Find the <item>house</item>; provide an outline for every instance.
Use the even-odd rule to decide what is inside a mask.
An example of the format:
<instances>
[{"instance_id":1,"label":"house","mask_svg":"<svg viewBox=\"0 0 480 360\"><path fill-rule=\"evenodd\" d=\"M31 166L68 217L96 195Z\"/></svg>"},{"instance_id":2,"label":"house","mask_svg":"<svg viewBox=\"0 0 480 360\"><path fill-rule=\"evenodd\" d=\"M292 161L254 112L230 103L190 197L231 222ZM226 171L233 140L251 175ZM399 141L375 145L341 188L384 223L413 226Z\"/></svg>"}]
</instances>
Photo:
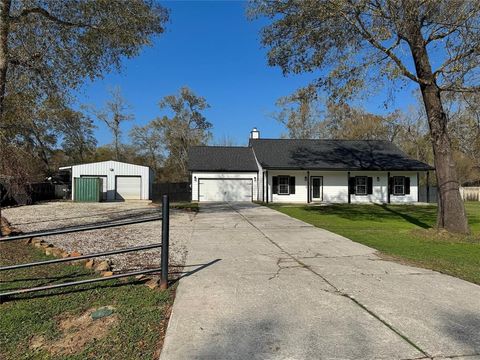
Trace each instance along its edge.
<instances>
[{"instance_id":1,"label":"house","mask_svg":"<svg viewBox=\"0 0 480 360\"><path fill-rule=\"evenodd\" d=\"M419 175L434 169L429 165L410 158L391 142L376 140L331 140L291 139L262 139L258 130L254 128L251 133L248 147L200 146L192 147L189 152L189 169L191 174L192 194L192 201L251 201L297 203L313 203L317 202L336 203L412 203L418 201Z\"/></svg>"},{"instance_id":2,"label":"house","mask_svg":"<svg viewBox=\"0 0 480 360\"><path fill-rule=\"evenodd\" d=\"M72 182L72 201L75 197L75 178L89 177L92 178L101 178L103 188L102 195L102 199L110 201L117 200L149 200L153 178L153 174L149 167L110 160L99 162L60 167L59 170L64 171L70 171Z\"/></svg>"}]
</instances>

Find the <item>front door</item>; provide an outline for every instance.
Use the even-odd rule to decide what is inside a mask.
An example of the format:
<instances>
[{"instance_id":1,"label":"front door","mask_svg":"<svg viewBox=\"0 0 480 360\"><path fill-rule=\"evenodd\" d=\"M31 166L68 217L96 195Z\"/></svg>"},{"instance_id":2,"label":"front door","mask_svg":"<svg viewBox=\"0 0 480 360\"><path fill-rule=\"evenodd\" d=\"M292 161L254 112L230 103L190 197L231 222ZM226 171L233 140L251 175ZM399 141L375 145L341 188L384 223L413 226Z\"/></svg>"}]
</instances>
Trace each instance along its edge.
<instances>
[{"instance_id":1,"label":"front door","mask_svg":"<svg viewBox=\"0 0 480 360\"><path fill-rule=\"evenodd\" d=\"M322 201L323 199L323 177L319 176L314 176L316 177L311 177L311 192L312 200L315 201Z\"/></svg>"}]
</instances>

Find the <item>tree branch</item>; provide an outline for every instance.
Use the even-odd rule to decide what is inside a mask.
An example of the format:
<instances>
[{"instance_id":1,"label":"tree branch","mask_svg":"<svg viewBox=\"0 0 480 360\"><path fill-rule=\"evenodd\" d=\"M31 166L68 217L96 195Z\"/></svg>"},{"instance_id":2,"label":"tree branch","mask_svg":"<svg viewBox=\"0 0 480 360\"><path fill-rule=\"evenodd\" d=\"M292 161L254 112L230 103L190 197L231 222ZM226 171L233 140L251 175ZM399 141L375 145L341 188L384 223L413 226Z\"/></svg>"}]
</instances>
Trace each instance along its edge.
<instances>
[{"instance_id":1,"label":"tree branch","mask_svg":"<svg viewBox=\"0 0 480 360\"><path fill-rule=\"evenodd\" d=\"M449 92L468 93L476 93L480 92L480 86L462 87L464 86L440 86L439 89L443 92Z\"/></svg>"},{"instance_id":2,"label":"tree branch","mask_svg":"<svg viewBox=\"0 0 480 360\"><path fill-rule=\"evenodd\" d=\"M13 24L19 23L21 19L27 17L32 14L40 15L49 20L60 25L71 27L84 27L97 28L93 25L84 23L77 23L62 19L54 15L45 9L40 7L34 7L36 8L23 9L19 14L15 16L11 16L10 19Z\"/></svg>"},{"instance_id":3,"label":"tree branch","mask_svg":"<svg viewBox=\"0 0 480 360\"><path fill-rule=\"evenodd\" d=\"M479 51L480 51L480 45L476 45L478 46L473 47L468 50L458 54L455 56L445 61L433 74L435 78L436 78L439 73L444 73L444 71L447 67L455 62L459 61Z\"/></svg>"},{"instance_id":4,"label":"tree branch","mask_svg":"<svg viewBox=\"0 0 480 360\"><path fill-rule=\"evenodd\" d=\"M367 41L373 46L384 53L392 60L393 60L400 70L403 75L416 82L420 84L428 84L424 80L420 79L408 70L403 63L393 52L391 47L387 48L380 44L366 28L361 19L359 15L358 11L355 11L355 19L359 26L354 23L346 16L345 17L352 25L356 27Z\"/></svg>"}]
</instances>

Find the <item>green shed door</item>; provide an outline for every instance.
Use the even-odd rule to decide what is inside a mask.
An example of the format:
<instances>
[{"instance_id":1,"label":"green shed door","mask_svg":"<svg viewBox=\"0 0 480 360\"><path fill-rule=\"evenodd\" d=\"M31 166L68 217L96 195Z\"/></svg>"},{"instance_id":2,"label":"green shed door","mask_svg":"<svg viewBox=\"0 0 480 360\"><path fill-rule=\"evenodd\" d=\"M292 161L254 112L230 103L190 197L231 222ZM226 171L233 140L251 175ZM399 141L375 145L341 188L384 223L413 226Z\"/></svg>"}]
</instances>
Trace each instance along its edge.
<instances>
[{"instance_id":1,"label":"green shed door","mask_svg":"<svg viewBox=\"0 0 480 360\"><path fill-rule=\"evenodd\" d=\"M100 202L101 198L102 188L102 179L98 178L86 178L83 177L79 178L74 178L74 201L83 202Z\"/></svg>"}]
</instances>

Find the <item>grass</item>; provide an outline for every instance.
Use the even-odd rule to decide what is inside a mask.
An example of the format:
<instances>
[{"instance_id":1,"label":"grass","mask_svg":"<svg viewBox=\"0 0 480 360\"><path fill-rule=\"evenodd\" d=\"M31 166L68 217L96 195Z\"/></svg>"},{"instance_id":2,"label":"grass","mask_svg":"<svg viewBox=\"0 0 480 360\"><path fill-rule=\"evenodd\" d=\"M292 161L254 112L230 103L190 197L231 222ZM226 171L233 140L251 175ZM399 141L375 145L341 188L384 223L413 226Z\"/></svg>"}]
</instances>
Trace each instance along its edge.
<instances>
[{"instance_id":1,"label":"grass","mask_svg":"<svg viewBox=\"0 0 480 360\"><path fill-rule=\"evenodd\" d=\"M131 283L126 284L120 280L112 280L101 283L72 287L16 296L0 305L0 359L152 359L159 347L168 312L173 300L173 290L162 291L152 290L131 278ZM87 310L102 306L113 306L118 320L109 330L107 336L90 342L73 354L54 356L45 349L36 350L30 349L30 342L33 336L42 336L53 343L64 335L58 326L59 320L68 316L79 316ZM0 293L15 288L21 288L76 280L96 276L81 265L66 265L65 263L0 273ZM17 242L0 244L0 264L5 265L51 259L32 246Z\"/></svg>"},{"instance_id":2,"label":"grass","mask_svg":"<svg viewBox=\"0 0 480 360\"><path fill-rule=\"evenodd\" d=\"M443 232L439 232L434 229L436 218L436 206L396 205L339 205L323 206L287 205L271 204L269 207L318 227L326 229L376 249L385 254L403 262L431 269L455 276L480 285L480 202L471 202L466 204L472 235L466 236L453 235Z\"/></svg>"},{"instance_id":3,"label":"grass","mask_svg":"<svg viewBox=\"0 0 480 360\"><path fill-rule=\"evenodd\" d=\"M171 206L172 208L185 210L195 212L199 212L199 204L195 202L175 202L177 203L172 203Z\"/></svg>"}]
</instances>

